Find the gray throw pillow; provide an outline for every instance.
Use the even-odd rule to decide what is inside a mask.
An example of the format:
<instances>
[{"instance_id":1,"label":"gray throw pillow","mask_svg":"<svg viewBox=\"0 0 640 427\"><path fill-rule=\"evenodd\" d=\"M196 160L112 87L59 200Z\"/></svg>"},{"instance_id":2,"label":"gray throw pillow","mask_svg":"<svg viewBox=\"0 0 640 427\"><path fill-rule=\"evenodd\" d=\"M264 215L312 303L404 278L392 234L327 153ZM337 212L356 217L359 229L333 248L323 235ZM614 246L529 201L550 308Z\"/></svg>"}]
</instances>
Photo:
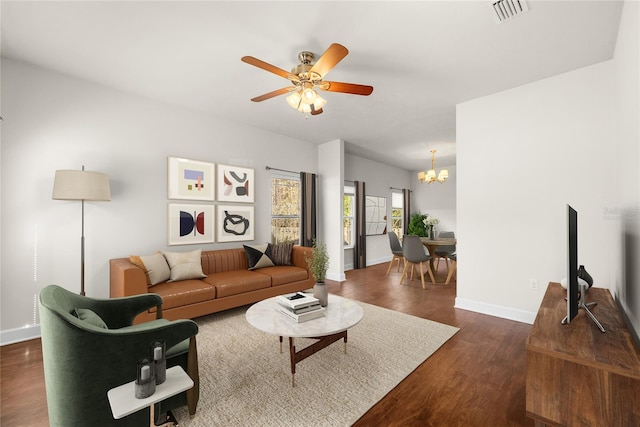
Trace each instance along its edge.
<instances>
[{"instance_id":1,"label":"gray throw pillow","mask_svg":"<svg viewBox=\"0 0 640 427\"><path fill-rule=\"evenodd\" d=\"M93 311L88 309L77 308L73 310L72 314L79 319L99 328L108 329L107 325L100 316Z\"/></svg>"}]
</instances>

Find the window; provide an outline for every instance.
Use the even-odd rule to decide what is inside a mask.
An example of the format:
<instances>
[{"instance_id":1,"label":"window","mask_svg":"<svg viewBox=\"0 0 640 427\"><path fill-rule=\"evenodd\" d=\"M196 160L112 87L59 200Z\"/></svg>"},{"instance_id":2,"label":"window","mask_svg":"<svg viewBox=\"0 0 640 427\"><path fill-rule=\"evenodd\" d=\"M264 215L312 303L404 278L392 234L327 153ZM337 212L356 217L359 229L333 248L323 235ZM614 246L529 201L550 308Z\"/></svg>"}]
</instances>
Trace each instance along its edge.
<instances>
[{"instance_id":1,"label":"window","mask_svg":"<svg viewBox=\"0 0 640 427\"><path fill-rule=\"evenodd\" d=\"M271 217L271 243L276 243L293 242L299 244L300 236L300 223L301 219L300 196L300 180L298 176L293 175L289 176L279 175L274 175L272 178Z\"/></svg>"},{"instance_id":2,"label":"window","mask_svg":"<svg viewBox=\"0 0 640 427\"><path fill-rule=\"evenodd\" d=\"M354 215L355 209L355 188L346 186L344 189L343 206L343 243L345 247L354 247L355 229L354 225L355 221Z\"/></svg>"},{"instance_id":3,"label":"window","mask_svg":"<svg viewBox=\"0 0 640 427\"><path fill-rule=\"evenodd\" d=\"M403 219L403 194L401 193L392 192L392 223L391 227L394 232L399 236L397 237L402 237L404 228Z\"/></svg>"}]
</instances>

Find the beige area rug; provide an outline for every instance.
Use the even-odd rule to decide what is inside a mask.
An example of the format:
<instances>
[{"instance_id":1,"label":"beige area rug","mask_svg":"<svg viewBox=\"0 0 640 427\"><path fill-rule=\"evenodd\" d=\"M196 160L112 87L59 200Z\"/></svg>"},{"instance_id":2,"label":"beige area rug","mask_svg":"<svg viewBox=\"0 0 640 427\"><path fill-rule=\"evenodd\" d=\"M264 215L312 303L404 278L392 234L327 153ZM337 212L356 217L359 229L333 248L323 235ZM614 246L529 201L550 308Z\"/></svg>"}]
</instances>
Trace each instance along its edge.
<instances>
[{"instance_id":1,"label":"beige area rug","mask_svg":"<svg viewBox=\"0 0 640 427\"><path fill-rule=\"evenodd\" d=\"M296 386L292 388L288 345L284 345L281 354L278 338L253 328L245 319L246 307L215 314L197 319L199 325L198 344L200 376L200 399L195 418L190 418L185 408L174 413L181 427L245 426L350 426L457 332L457 328L360 302L365 314L360 323L348 331L347 354L342 341L336 342L296 365ZM306 339L296 339L297 350L315 341Z\"/></svg>"}]
</instances>

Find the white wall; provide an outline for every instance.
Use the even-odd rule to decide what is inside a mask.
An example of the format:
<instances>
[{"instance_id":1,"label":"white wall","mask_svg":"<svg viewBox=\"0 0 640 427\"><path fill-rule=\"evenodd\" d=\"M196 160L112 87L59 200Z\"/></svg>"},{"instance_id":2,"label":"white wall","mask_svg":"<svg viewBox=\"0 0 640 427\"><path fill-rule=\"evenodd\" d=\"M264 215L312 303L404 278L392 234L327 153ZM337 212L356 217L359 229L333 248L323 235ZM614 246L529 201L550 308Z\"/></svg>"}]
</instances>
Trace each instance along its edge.
<instances>
[{"instance_id":1,"label":"white wall","mask_svg":"<svg viewBox=\"0 0 640 427\"><path fill-rule=\"evenodd\" d=\"M614 218L620 221L619 244L622 255L616 261L619 273L616 279L616 294L636 332L636 339L639 343L640 325L640 174L640 119L640 27L639 23L640 11L640 3L636 1L628 1L624 4L614 58L616 107L615 111L616 123L616 145L615 172L618 203Z\"/></svg>"},{"instance_id":2,"label":"white wall","mask_svg":"<svg viewBox=\"0 0 640 427\"><path fill-rule=\"evenodd\" d=\"M330 260L327 272L327 279L339 281L345 281L344 266L343 235L343 210L344 182L344 141L337 140L318 145L318 173L319 177L318 190L318 215L319 219L318 240L325 243Z\"/></svg>"},{"instance_id":3,"label":"white wall","mask_svg":"<svg viewBox=\"0 0 640 427\"><path fill-rule=\"evenodd\" d=\"M566 203L570 204L578 211L579 233L579 261L594 278L596 287L611 287L617 275L616 224L607 218L606 212L615 205L614 187L616 175L613 106L613 61L608 61L458 105L457 110L457 217L459 258L456 307L532 322L549 281L559 281L566 276ZM537 281L537 289L531 289L531 280Z\"/></svg>"},{"instance_id":4,"label":"white wall","mask_svg":"<svg viewBox=\"0 0 640 427\"><path fill-rule=\"evenodd\" d=\"M430 183L432 184L420 183L417 179L417 171L412 172L412 212L418 212L431 215L437 217L440 222L435 226L436 234L441 231L454 231L457 237L456 208L457 166L444 166L435 168L438 171L443 168L448 169L449 177L445 183Z\"/></svg>"},{"instance_id":5,"label":"white wall","mask_svg":"<svg viewBox=\"0 0 640 427\"><path fill-rule=\"evenodd\" d=\"M1 221L1 318L2 342L6 343L14 329L39 323L35 309L35 295L46 285L55 283L74 291L80 290L80 202L50 200L54 174L56 169L86 169L107 173L111 179L112 202L86 203L85 214L87 296L109 297L108 259L135 254L147 254L157 250L192 251L196 246L167 246L167 155L255 168L256 189L255 210L256 218L255 243L270 240L270 174L264 166L300 171L317 172L317 149L316 145L162 104L2 58L2 62L1 185L2 216ZM239 246L239 243L198 245L204 249Z\"/></svg>"},{"instance_id":6,"label":"white wall","mask_svg":"<svg viewBox=\"0 0 640 427\"><path fill-rule=\"evenodd\" d=\"M353 182L357 180L365 183L365 193L372 196L387 197L387 206L388 230L391 229L391 187L402 189L411 187L411 175L408 171L395 167L349 154L346 154L344 163L345 175L345 180ZM366 236L366 266L387 262L391 261L391 254L388 235ZM345 253L345 269L353 268L353 250L347 249Z\"/></svg>"}]
</instances>

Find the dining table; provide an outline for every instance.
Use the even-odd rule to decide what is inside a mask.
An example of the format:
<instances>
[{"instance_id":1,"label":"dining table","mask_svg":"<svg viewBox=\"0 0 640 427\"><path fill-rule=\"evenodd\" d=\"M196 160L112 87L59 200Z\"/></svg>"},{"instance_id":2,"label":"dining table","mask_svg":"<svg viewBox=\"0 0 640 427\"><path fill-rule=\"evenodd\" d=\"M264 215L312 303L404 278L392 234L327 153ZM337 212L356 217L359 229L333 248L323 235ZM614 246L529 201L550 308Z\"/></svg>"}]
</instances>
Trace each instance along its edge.
<instances>
[{"instance_id":1,"label":"dining table","mask_svg":"<svg viewBox=\"0 0 640 427\"><path fill-rule=\"evenodd\" d=\"M429 254L431 257L430 261L430 266L435 275L435 271L434 261L436 257L435 253L438 247L443 246L447 246L456 245L458 239L454 238L438 238L434 239L427 237L421 237L420 239L422 243L428 250Z\"/></svg>"}]
</instances>

